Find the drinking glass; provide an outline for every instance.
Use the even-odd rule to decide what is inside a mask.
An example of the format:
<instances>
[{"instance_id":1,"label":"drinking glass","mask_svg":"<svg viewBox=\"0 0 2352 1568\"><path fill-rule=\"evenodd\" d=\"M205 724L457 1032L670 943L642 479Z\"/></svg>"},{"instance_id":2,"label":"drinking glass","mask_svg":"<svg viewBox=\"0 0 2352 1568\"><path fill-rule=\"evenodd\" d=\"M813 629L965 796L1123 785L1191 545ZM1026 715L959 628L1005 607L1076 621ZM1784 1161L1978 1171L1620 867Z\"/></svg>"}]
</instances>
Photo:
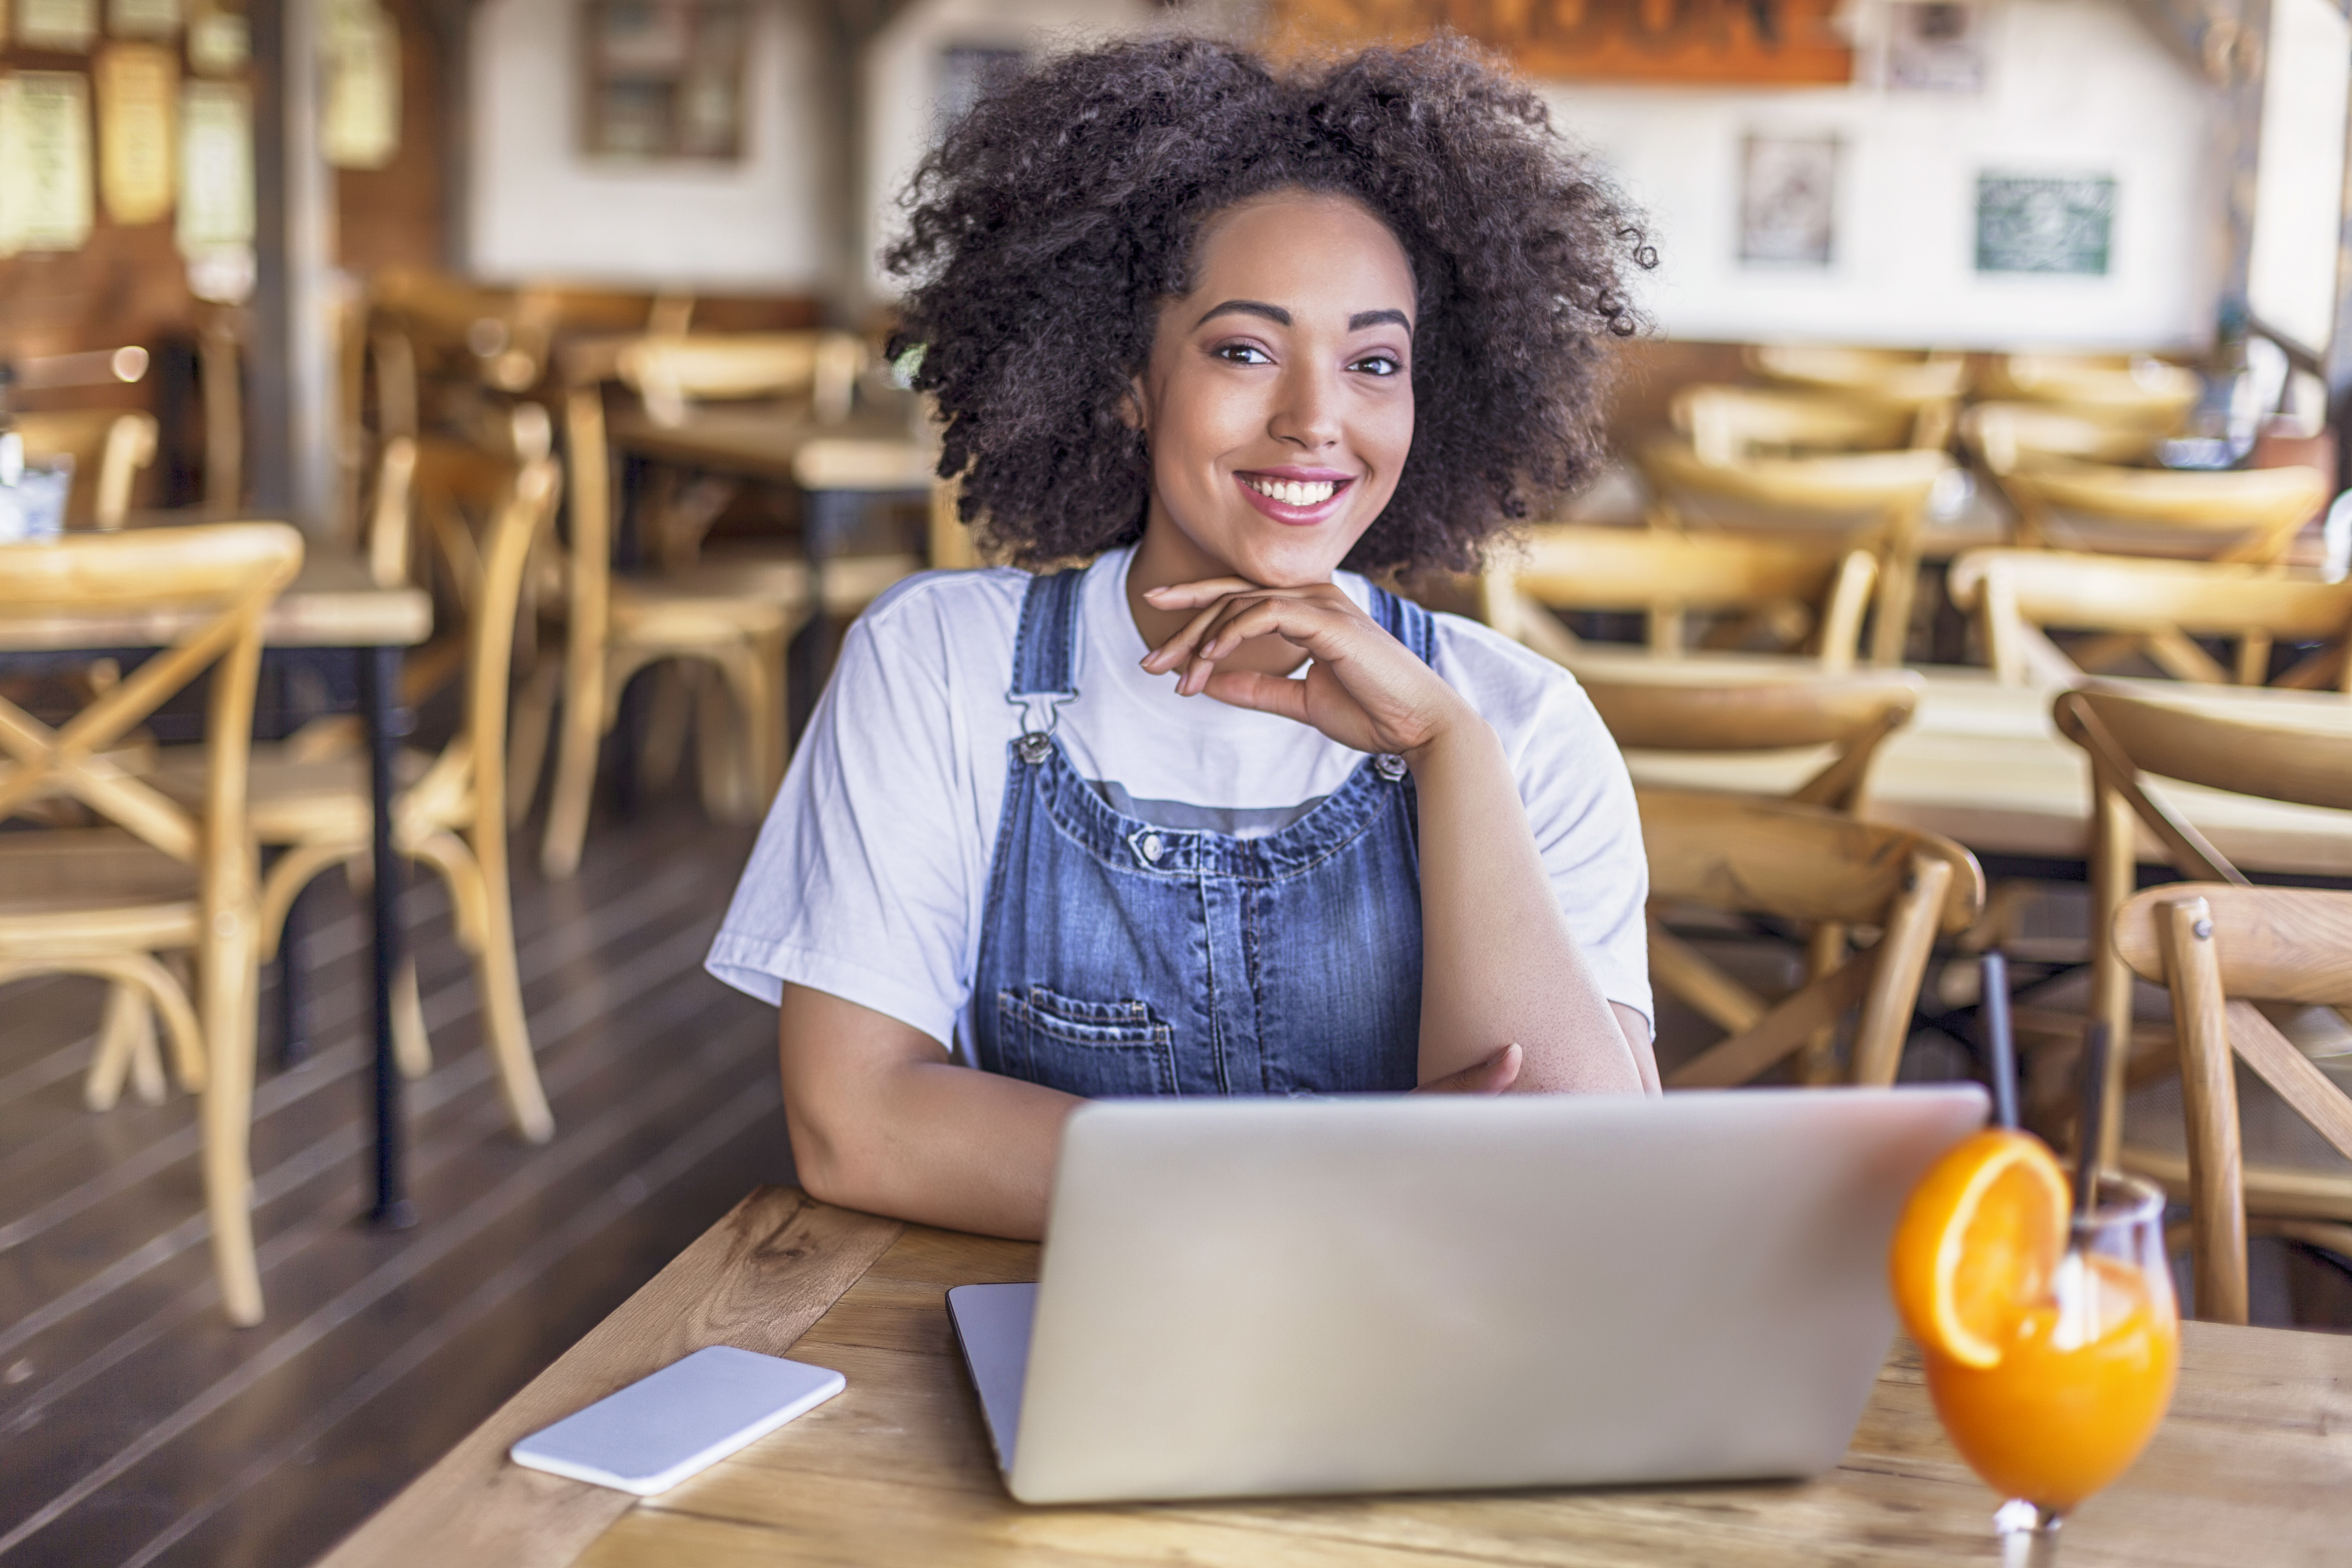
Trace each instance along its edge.
<instances>
[{"instance_id":1,"label":"drinking glass","mask_svg":"<svg viewBox=\"0 0 2352 1568\"><path fill-rule=\"evenodd\" d=\"M2171 1398L2179 1360L2179 1320L2163 1235L2162 1192L2136 1176L2101 1176L2090 1213L2074 1217L2070 1245L2044 1299L2027 1310L1993 1366L1975 1369L1926 1352L1927 1381L1940 1419L1955 1447L1985 1482L2011 1500L1996 1515L2007 1568L2047 1568L2055 1563L2059 1528L2070 1510L2127 1470L2159 1426Z\"/></svg>"}]
</instances>

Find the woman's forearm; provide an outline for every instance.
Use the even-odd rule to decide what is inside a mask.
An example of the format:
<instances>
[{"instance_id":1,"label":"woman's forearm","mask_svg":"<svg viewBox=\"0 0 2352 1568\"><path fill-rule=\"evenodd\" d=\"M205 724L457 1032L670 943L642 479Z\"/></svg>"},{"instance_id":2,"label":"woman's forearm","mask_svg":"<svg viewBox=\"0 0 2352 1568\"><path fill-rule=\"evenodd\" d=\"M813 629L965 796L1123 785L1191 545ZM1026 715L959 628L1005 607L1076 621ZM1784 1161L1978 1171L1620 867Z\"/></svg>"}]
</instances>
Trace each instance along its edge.
<instances>
[{"instance_id":1,"label":"woman's forearm","mask_svg":"<svg viewBox=\"0 0 2352 1568\"><path fill-rule=\"evenodd\" d=\"M1638 1091L1654 1079L1585 963L1555 899L1500 741L1490 726L1470 715L1411 755L1418 801L1423 963L1419 1073L1423 1082L1463 1069L1512 1041L1521 1045L1525 1059L1516 1089L1521 1091Z\"/></svg>"},{"instance_id":2,"label":"woman's forearm","mask_svg":"<svg viewBox=\"0 0 2352 1568\"><path fill-rule=\"evenodd\" d=\"M1019 1239L1042 1238L1063 1124L1080 1099L1026 1081L952 1064L939 1043L897 1020L824 993L787 984L780 1009L780 1046L785 1105L798 1177L809 1193L825 1201L919 1223Z\"/></svg>"}]
</instances>

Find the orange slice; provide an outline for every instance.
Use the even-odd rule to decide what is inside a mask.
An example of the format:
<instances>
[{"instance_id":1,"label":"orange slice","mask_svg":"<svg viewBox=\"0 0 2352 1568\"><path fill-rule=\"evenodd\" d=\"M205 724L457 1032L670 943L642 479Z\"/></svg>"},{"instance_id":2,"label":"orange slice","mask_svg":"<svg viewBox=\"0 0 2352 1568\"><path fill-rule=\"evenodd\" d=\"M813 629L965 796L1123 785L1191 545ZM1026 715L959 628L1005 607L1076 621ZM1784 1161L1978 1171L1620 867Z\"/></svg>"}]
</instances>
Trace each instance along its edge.
<instances>
[{"instance_id":1,"label":"orange slice","mask_svg":"<svg viewBox=\"0 0 2352 1568\"><path fill-rule=\"evenodd\" d=\"M1895 1233L1890 1261L1893 1294L1906 1328L1925 1349L1967 1366L1981 1368L1999 1364L2006 1343L2030 1310L2046 1295L2069 1234L2069 1182L2046 1145L2030 1134L1997 1129L1977 1133L1952 1148L1926 1173L1909 1198Z\"/></svg>"}]
</instances>

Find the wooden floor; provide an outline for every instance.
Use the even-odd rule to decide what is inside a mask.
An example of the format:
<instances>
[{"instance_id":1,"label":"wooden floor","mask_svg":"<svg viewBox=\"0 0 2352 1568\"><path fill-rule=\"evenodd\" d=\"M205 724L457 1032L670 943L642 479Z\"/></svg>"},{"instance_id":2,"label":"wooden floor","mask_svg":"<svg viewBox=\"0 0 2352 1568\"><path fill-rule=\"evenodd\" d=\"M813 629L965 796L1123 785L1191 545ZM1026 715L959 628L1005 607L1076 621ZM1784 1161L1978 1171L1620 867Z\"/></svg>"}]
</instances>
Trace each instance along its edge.
<instances>
[{"instance_id":1,"label":"wooden floor","mask_svg":"<svg viewBox=\"0 0 2352 1568\"><path fill-rule=\"evenodd\" d=\"M473 988L436 884L420 878L407 902L436 1065L408 1090L416 1227L392 1235L358 1227L366 1163L361 921L338 877L313 885L311 1058L290 1071L265 1068L257 1097L253 1162L266 1322L239 1331L220 1317L199 1193L193 1103L184 1096L92 1115L79 1099L100 988L79 979L0 987L0 1562L11 1565L199 1563L263 1568L308 1563L446 1448L758 1183L791 1179L774 1081L773 1011L709 979L699 965L751 839L673 814L599 833L578 880L552 888L520 872L515 899L524 994L558 1132L549 1147L530 1151L509 1135L483 1049ZM264 1058L274 1049L273 995L264 994Z\"/></svg>"}]
</instances>

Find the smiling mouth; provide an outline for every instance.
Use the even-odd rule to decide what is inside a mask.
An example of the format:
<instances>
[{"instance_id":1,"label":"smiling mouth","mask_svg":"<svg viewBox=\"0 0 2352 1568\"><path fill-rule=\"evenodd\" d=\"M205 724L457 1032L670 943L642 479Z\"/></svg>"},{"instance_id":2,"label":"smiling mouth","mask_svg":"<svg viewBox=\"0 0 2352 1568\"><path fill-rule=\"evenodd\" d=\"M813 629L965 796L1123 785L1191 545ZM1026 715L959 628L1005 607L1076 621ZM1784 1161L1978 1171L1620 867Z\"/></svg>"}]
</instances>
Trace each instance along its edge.
<instances>
[{"instance_id":1,"label":"smiling mouth","mask_svg":"<svg viewBox=\"0 0 2352 1568\"><path fill-rule=\"evenodd\" d=\"M1300 508L1313 508L1324 504L1354 480L1296 480L1244 473L1236 476L1243 484L1262 496L1286 506Z\"/></svg>"}]
</instances>

